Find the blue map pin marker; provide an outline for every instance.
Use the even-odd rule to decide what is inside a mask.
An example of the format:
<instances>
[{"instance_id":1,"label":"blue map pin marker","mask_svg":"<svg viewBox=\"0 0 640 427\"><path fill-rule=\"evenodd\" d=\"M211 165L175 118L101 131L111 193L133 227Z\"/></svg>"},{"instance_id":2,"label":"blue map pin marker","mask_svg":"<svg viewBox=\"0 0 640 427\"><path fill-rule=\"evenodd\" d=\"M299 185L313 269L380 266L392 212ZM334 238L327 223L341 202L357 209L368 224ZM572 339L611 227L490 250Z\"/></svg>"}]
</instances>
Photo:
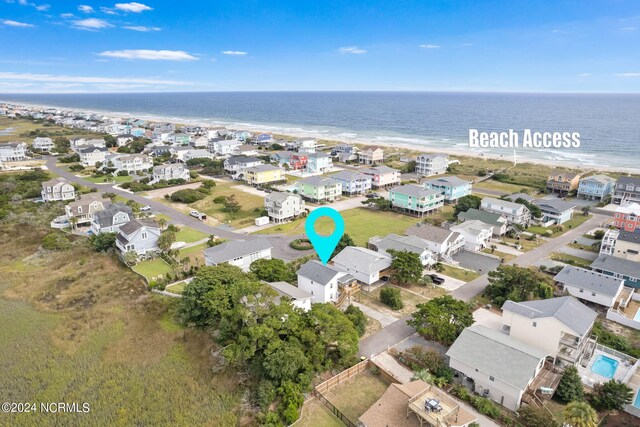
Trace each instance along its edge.
<instances>
[{"instance_id":1,"label":"blue map pin marker","mask_svg":"<svg viewBox=\"0 0 640 427\"><path fill-rule=\"evenodd\" d=\"M321 207L311 212L308 216L305 223L305 231L314 248L323 264L326 264L337 245L344 232L344 221L338 211L328 207ZM328 217L332 219L335 225L333 233L328 236L319 235L314 229L316 221L322 217Z\"/></svg>"}]
</instances>

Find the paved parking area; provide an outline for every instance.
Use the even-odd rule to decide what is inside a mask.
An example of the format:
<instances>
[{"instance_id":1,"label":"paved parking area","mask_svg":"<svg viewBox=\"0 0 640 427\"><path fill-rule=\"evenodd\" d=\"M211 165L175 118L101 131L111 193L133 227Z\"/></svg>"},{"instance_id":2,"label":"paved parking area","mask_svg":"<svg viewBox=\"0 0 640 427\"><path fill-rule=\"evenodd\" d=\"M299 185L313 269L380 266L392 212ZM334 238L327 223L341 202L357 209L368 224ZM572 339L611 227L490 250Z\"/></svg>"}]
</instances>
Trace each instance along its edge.
<instances>
[{"instance_id":1,"label":"paved parking area","mask_svg":"<svg viewBox=\"0 0 640 427\"><path fill-rule=\"evenodd\" d=\"M475 271L479 273L484 274L494 270L500 265L500 259L489 256L488 255L475 252L466 251L462 251L452 257L455 261L459 262L460 267Z\"/></svg>"}]
</instances>

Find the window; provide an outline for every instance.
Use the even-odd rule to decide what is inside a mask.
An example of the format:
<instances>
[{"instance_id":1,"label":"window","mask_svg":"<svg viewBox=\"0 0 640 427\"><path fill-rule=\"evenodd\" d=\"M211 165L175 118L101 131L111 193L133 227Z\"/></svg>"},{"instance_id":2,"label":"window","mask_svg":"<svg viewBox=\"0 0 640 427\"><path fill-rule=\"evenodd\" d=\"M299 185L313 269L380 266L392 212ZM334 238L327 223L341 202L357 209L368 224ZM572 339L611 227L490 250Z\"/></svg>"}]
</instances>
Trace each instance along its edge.
<instances>
[{"instance_id":1,"label":"window","mask_svg":"<svg viewBox=\"0 0 640 427\"><path fill-rule=\"evenodd\" d=\"M147 237L148 237L146 232L143 232L141 236L142 239L147 239Z\"/></svg>"},{"instance_id":2,"label":"window","mask_svg":"<svg viewBox=\"0 0 640 427\"><path fill-rule=\"evenodd\" d=\"M594 292L592 292L592 296L596 296L596 293Z\"/></svg>"},{"instance_id":3,"label":"window","mask_svg":"<svg viewBox=\"0 0 640 427\"><path fill-rule=\"evenodd\" d=\"M78 213L82 213L82 208L80 205L78 208Z\"/></svg>"},{"instance_id":4,"label":"window","mask_svg":"<svg viewBox=\"0 0 640 427\"><path fill-rule=\"evenodd\" d=\"M582 289L580 289L579 292L582 293L585 291Z\"/></svg>"},{"instance_id":5,"label":"window","mask_svg":"<svg viewBox=\"0 0 640 427\"><path fill-rule=\"evenodd\" d=\"M490 376L489 379L491 381L495 381L495 378L492 376Z\"/></svg>"},{"instance_id":6,"label":"window","mask_svg":"<svg viewBox=\"0 0 640 427\"><path fill-rule=\"evenodd\" d=\"M537 327L537 322L534 321L532 324L533 327Z\"/></svg>"}]
</instances>

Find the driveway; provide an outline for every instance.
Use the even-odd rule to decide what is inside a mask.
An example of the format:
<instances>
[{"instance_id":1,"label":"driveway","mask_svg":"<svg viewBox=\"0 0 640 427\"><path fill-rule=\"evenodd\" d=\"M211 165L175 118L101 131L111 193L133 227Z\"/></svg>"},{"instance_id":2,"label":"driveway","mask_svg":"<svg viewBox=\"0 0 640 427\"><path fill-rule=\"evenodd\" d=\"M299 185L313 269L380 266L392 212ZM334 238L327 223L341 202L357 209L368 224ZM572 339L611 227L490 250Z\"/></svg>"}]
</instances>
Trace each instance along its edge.
<instances>
[{"instance_id":1,"label":"driveway","mask_svg":"<svg viewBox=\"0 0 640 427\"><path fill-rule=\"evenodd\" d=\"M450 292L463 286L468 282L448 276L441 273L435 273L440 277L444 279L444 284L436 285ZM428 272L431 273L430 269Z\"/></svg>"},{"instance_id":2,"label":"driveway","mask_svg":"<svg viewBox=\"0 0 640 427\"><path fill-rule=\"evenodd\" d=\"M416 333L395 345L393 348L398 351L404 351L411 347L416 346L420 346L428 349L433 350L441 354L441 355L445 355L448 348L444 346L433 341L430 341L425 339L417 333Z\"/></svg>"},{"instance_id":3,"label":"driveway","mask_svg":"<svg viewBox=\"0 0 640 427\"><path fill-rule=\"evenodd\" d=\"M454 261L459 262L459 266L463 268L475 271L479 273L487 273L496 269L500 264L500 259L497 257L487 255L482 253L463 250L452 257Z\"/></svg>"},{"instance_id":4,"label":"driveway","mask_svg":"<svg viewBox=\"0 0 640 427\"><path fill-rule=\"evenodd\" d=\"M591 261L595 261L599 254L589 251L587 251L571 247L566 246L561 248L560 248L559 252Z\"/></svg>"},{"instance_id":5,"label":"driveway","mask_svg":"<svg viewBox=\"0 0 640 427\"><path fill-rule=\"evenodd\" d=\"M361 309L364 314L380 322L380 323L383 328L393 323L398 320L396 317L389 315L373 309L367 306L354 301L353 300L351 304Z\"/></svg>"},{"instance_id":6,"label":"driveway","mask_svg":"<svg viewBox=\"0 0 640 427\"><path fill-rule=\"evenodd\" d=\"M608 218L600 215L595 215L579 226L572 229L560 236L549 240L536 248L517 257L506 263L512 265L527 266L534 265L541 260L545 259L550 253L559 251L558 250L601 223ZM474 280L469 282L464 286L455 290L450 294L455 298L460 299L467 302L476 296L482 293L488 284L488 277L486 274Z\"/></svg>"},{"instance_id":7,"label":"driveway","mask_svg":"<svg viewBox=\"0 0 640 427\"><path fill-rule=\"evenodd\" d=\"M384 351L416 333L416 330L405 322L412 317L408 315L398 320L370 336L364 339L360 343L358 355L368 357L378 354Z\"/></svg>"}]
</instances>

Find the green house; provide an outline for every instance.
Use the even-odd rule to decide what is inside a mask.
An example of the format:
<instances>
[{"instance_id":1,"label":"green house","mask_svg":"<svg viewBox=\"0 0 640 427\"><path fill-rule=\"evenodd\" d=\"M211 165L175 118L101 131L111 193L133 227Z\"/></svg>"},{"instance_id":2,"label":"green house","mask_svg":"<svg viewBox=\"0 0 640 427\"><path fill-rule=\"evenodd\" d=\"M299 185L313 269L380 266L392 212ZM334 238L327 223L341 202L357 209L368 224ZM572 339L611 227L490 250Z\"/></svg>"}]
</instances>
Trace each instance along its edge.
<instances>
[{"instance_id":1,"label":"green house","mask_svg":"<svg viewBox=\"0 0 640 427\"><path fill-rule=\"evenodd\" d=\"M426 213L433 211L442 207L444 203L444 195L439 191L425 188L419 185L409 184L389 189L389 198L393 209L421 217Z\"/></svg>"}]
</instances>

